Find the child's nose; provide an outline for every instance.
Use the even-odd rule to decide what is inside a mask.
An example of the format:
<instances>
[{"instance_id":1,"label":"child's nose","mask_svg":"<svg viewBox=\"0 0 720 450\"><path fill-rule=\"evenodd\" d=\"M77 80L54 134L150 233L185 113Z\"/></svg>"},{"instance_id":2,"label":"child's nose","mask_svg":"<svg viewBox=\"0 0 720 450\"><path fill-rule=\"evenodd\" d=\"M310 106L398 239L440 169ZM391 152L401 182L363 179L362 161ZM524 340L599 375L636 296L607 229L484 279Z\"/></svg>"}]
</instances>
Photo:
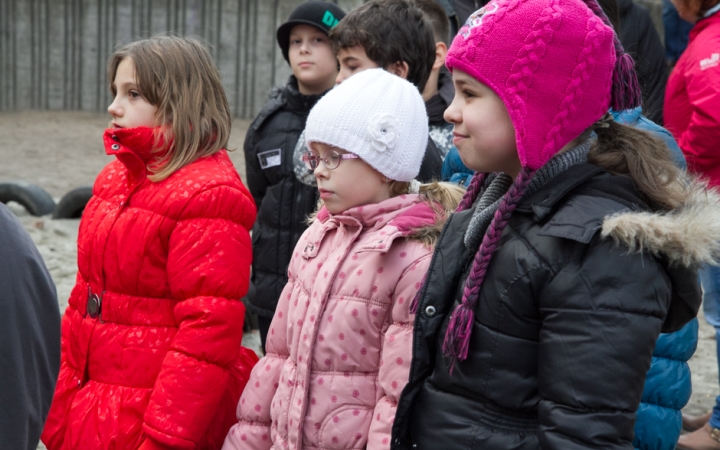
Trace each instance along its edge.
<instances>
[{"instance_id":1,"label":"child's nose","mask_svg":"<svg viewBox=\"0 0 720 450\"><path fill-rule=\"evenodd\" d=\"M122 111L122 109L118 103L117 98L115 98L112 103L108 106L108 110L109 114L116 117L121 115Z\"/></svg>"},{"instance_id":2,"label":"child's nose","mask_svg":"<svg viewBox=\"0 0 720 450\"><path fill-rule=\"evenodd\" d=\"M336 85L338 85L340 84L347 78L344 72L346 71L342 68L338 71L338 73L336 77Z\"/></svg>"},{"instance_id":3,"label":"child's nose","mask_svg":"<svg viewBox=\"0 0 720 450\"><path fill-rule=\"evenodd\" d=\"M446 122L453 123L458 123L462 121L462 118L460 113L460 109L457 104L456 100L456 96L451 103L444 112L443 116Z\"/></svg>"},{"instance_id":4,"label":"child's nose","mask_svg":"<svg viewBox=\"0 0 720 450\"><path fill-rule=\"evenodd\" d=\"M313 173L316 178L326 178L327 173L327 169L321 159L318 163L317 167L313 170Z\"/></svg>"}]
</instances>

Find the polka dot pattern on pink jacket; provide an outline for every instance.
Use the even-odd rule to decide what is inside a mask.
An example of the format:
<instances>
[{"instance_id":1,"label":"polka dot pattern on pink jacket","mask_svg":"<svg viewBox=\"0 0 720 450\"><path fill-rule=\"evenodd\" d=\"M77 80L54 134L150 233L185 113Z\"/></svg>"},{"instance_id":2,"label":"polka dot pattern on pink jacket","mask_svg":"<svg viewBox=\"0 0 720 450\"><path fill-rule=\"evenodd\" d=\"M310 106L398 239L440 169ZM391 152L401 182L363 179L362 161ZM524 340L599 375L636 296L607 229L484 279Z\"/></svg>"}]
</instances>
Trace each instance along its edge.
<instances>
[{"instance_id":1,"label":"polka dot pattern on pink jacket","mask_svg":"<svg viewBox=\"0 0 720 450\"><path fill-rule=\"evenodd\" d=\"M268 335L267 354L255 367L237 408L238 422L227 436L223 449L284 449L317 448L337 449L388 448L398 399L408 379L412 341L412 327L414 316L409 313L409 306L431 261L432 250L418 241L406 238L408 229L429 225L435 220L430 207L417 195L403 195L374 205L352 208L341 215L331 216L324 209L299 241L289 268L289 281L283 291Z\"/></svg>"}]
</instances>

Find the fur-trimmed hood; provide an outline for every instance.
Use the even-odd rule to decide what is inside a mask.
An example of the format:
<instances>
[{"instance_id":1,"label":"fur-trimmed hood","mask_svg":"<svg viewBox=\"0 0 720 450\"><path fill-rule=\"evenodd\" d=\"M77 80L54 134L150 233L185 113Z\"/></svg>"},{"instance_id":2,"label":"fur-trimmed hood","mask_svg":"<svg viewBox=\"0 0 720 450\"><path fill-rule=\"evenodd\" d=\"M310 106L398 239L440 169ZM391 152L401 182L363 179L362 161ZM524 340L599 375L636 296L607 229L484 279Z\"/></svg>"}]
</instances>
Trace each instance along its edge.
<instances>
[{"instance_id":1,"label":"fur-trimmed hood","mask_svg":"<svg viewBox=\"0 0 720 450\"><path fill-rule=\"evenodd\" d=\"M680 265L696 268L704 264L716 265L720 263L720 195L718 191L696 182L689 192L686 203L678 209L666 213L626 211L614 214L604 219L602 226L602 236L611 238L619 244L625 245L632 251L646 251L658 256L666 257L671 265Z\"/></svg>"},{"instance_id":2,"label":"fur-trimmed hood","mask_svg":"<svg viewBox=\"0 0 720 450\"><path fill-rule=\"evenodd\" d=\"M556 177L520 204L515 211L532 213L536 221L543 224L539 235L553 236L588 244L597 237L613 240L618 246L625 247L629 253L643 252L660 260L672 285L673 297L662 332L676 331L696 315L701 301L701 293L697 277L697 269L704 264L718 264L720 260L720 194L697 181L689 181L685 184L686 200L683 205L669 212L652 211L645 203L635 184L629 177L612 175L600 167L590 164L578 164Z\"/></svg>"}]
</instances>

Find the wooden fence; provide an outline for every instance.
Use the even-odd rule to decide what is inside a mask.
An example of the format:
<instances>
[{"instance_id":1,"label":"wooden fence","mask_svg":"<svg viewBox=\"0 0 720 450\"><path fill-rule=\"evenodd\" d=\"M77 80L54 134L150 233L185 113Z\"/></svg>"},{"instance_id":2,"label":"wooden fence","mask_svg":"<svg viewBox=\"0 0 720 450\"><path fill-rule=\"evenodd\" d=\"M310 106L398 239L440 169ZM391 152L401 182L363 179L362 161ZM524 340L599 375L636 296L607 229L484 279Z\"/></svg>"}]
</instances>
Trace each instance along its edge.
<instances>
[{"instance_id":1,"label":"wooden fence","mask_svg":"<svg viewBox=\"0 0 720 450\"><path fill-rule=\"evenodd\" d=\"M110 102L105 63L117 44L166 32L198 36L208 43L220 69L233 113L236 117L251 118L258 112L272 86L283 84L290 71L275 42L275 30L302 0L0 0L0 110L42 109L103 111ZM637 0L650 9L657 24L661 27L661 8L659 0ZM361 4L364 0L332 0L348 11Z\"/></svg>"}]
</instances>

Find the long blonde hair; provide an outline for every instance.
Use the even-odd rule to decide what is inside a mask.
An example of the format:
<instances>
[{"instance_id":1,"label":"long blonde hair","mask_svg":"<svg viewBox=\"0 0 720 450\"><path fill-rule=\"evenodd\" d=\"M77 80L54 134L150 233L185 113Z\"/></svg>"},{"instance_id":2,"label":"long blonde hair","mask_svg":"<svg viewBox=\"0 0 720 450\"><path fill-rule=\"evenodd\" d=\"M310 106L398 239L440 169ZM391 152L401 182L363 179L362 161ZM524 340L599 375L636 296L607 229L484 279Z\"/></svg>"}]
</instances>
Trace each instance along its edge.
<instances>
[{"instance_id":1,"label":"long blonde hair","mask_svg":"<svg viewBox=\"0 0 720 450\"><path fill-rule=\"evenodd\" d=\"M441 233L443 227L449 215L456 209L465 193L465 189L459 185L453 183L433 181L425 184L421 184L419 188L419 193L436 213L436 219L435 224L415 229L408 237L411 239L419 240L429 247L434 247ZM410 192L410 183L406 182L392 181L390 184L390 191L391 197L407 194Z\"/></svg>"},{"instance_id":2,"label":"long blonde hair","mask_svg":"<svg viewBox=\"0 0 720 450\"><path fill-rule=\"evenodd\" d=\"M211 155L226 147L230 133L232 119L227 98L221 82L219 72L206 48L198 39L174 36L157 36L127 44L121 47L111 56L108 66L108 75L111 93L116 94L113 83L120 62L126 58L132 59L135 67L136 84L143 98L158 108L157 118L162 135L156 136L155 161L149 165L150 180L157 182L166 178L176 171L200 158Z\"/></svg>"}]
</instances>

